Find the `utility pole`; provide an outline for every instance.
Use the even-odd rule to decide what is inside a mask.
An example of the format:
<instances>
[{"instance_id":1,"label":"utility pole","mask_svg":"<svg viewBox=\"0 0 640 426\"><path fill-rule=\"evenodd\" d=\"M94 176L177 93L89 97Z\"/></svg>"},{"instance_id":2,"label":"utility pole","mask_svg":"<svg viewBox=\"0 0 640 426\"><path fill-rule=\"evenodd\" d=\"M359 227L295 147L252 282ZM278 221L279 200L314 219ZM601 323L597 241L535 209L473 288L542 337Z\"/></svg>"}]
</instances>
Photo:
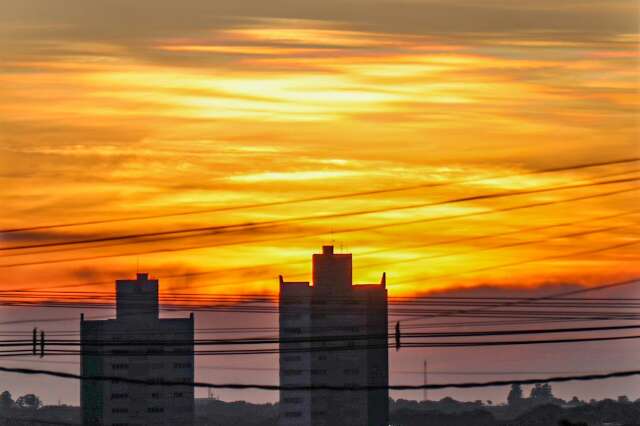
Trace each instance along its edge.
<instances>
[{"instance_id":1,"label":"utility pole","mask_svg":"<svg viewBox=\"0 0 640 426\"><path fill-rule=\"evenodd\" d=\"M425 386L423 390L423 401L426 402L427 400L428 395L428 391L426 387L428 383L427 368L427 360L424 360L423 369L423 378L424 386Z\"/></svg>"}]
</instances>

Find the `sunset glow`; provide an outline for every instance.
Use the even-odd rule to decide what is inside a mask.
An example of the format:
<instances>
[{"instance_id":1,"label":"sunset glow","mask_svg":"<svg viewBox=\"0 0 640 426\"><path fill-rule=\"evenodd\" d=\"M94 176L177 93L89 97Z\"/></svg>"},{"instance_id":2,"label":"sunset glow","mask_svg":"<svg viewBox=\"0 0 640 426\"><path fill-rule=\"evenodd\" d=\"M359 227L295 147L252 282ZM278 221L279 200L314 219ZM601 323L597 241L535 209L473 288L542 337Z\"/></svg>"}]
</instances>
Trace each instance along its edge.
<instances>
[{"instance_id":1,"label":"sunset glow","mask_svg":"<svg viewBox=\"0 0 640 426\"><path fill-rule=\"evenodd\" d=\"M133 49L116 40L74 36L50 23L5 27L0 90L4 228L145 216L432 183L452 183L447 186L333 200L4 234L2 246L82 239L131 233L259 222L432 202L472 195L598 181L609 175L636 177L637 163L527 176L533 170L584 162L633 157L638 154L638 35L621 33L595 38L570 33L555 41L547 33L424 34L372 28L337 20L245 18L182 35L156 35L137 40ZM4 252L1 267L5 288L20 288L26 280L53 287L77 284L83 290L111 290L111 285L86 285L128 274L139 265L160 277L191 272L215 271L191 278L164 278L172 292L194 287L203 292L275 293L278 275L308 277L308 258L321 244L332 242L355 255L356 278L360 283L375 280L387 270L391 295L419 294L442 289L480 285L527 286L553 282L595 283L638 274L636 246L553 260L534 259L637 241L637 214L592 221L637 206L637 193L629 192L544 207L361 231L351 229L574 197L635 187L632 183L317 220L295 221L274 227L187 234L166 241L149 238L123 243L102 243ZM538 231L443 245L437 242L567 222L567 209L578 224ZM473 270L527 260L531 263L477 272ZM503 249L491 247L529 240L545 240ZM588 230L579 243L562 235ZM55 35L45 40L39 35L48 31ZM258 264L252 271L236 270Z\"/></svg>"},{"instance_id":2,"label":"sunset glow","mask_svg":"<svg viewBox=\"0 0 640 426\"><path fill-rule=\"evenodd\" d=\"M382 426L405 425L401 417L412 409L423 424L446 424L494 416L498 424L559 424L546 418L554 409L576 425L598 423L592 415L601 405L602 424L630 424L630 418L608 416L619 406L640 408L638 377L640 285L640 4L639 0L88 0L0 0L0 347L0 421L21 416L62 424L179 424L195 409L196 421L184 424ZM123 377L90 378L94 371L150 381L129 386L152 391L120 393ZM534 399L535 385L549 381L558 399ZM157 391L161 377L178 380L188 391ZM31 393L40 396L46 409L23 408ZM91 423L92 411L104 410L109 420ZM375 396L347 406L362 391ZM380 420L353 423L366 412ZM326 397L346 389L349 399ZM94 336L106 339L94 354ZM466 401L453 411L450 398ZM229 406L244 417L235 422ZM177 406L179 422L169 415ZM261 420L256 406L269 415Z\"/></svg>"}]
</instances>

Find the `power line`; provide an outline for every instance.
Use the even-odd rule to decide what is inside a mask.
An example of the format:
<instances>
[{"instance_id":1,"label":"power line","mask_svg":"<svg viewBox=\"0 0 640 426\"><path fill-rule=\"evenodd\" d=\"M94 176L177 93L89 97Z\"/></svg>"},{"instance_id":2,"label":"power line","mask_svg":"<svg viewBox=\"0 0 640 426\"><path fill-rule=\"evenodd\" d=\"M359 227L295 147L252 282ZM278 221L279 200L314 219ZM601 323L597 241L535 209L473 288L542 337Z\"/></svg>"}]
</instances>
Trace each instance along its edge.
<instances>
[{"instance_id":1,"label":"power line","mask_svg":"<svg viewBox=\"0 0 640 426\"><path fill-rule=\"evenodd\" d=\"M165 339L154 340L154 338L139 340L128 338L120 340L113 338L105 340L91 339L82 340L58 339L47 339L46 346L76 346L82 344L89 346L111 346L134 345L168 346L201 345L207 346L218 345L242 345L306 343L323 342L349 341L373 339L385 339L393 337L393 333L385 334L333 334L321 336L307 336L283 338L274 338L254 337L226 339L187 339L181 340L175 339L171 340ZM616 331L638 329L640 325L626 325L624 326L584 327L507 330L489 330L473 332L415 332L403 333L404 338L441 338L491 336L526 335L591 332L600 331ZM8 340L0 341L0 347L4 347L31 344L31 339L22 339L20 340ZM136 332L126 332L132 334Z\"/></svg>"},{"instance_id":2,"label":"power line","mask_svg":"<svg viewBox=\"0 0 640 426\"><path fill-rule=\"evenodd\" d=\"M46 225L39 225L17 228L0 229L0 233L8 233L89 225L172 217L247 209L277 206L310 202L339 199L406 191L412 190L486 181L486 180L560 172L632 163L640 161L640 158L625 158L617 160L579 164L514 174L506 174L489 177L466 179L450 182L441 182L415 185L393 188L347 193L280 201L221 207L163 214L124 217L120 218L85 221Z\"/></svg>"},{"instance_id":3,"label":"power line","mask_svg":"<svg viewBox=\"0 0 640 426\"><path fill-rule=\"evenodd\" d=\"M619 184L624 183L637 182L640 178L634 177L602 181L532 189L507 191L462 197L443 201L411 204L398 206L327 214L303 216L291 218L258 222L250 222L238 224L200 227L120 235L69 241L64 241L30 244L26 244L0 247L0 251L22 250L36 248L78 245L100 242L126 240L199 232L215 232L242 229L253 229L261 227L301 222L359 216L394 211L407 210L461 203L465 202L550 192Z\"/></svg>"},{"instance_id":4,"label":"power line","mask_svg":"<svg viewBox=\"0 0 640 426\"><path fill-rule=\"evenodd\" d=\"M391 264L393 265L433 259L437 259L464 255L487 251L525 246L547 242L556 239L580 237L588 235L616 230L627 229L637 225L627 225L623 226L613 226L594 229L583 231L573 232L545 237L540 239L520 241L481 248L476 248L469 250L454 253L436 254L424 256L420 256L408 259L380 262L368 265L366 267L382 266Z\"/></svg>"},{"instance_id":5,"label":"power line","mask_svg":"<svg viewBox=\"0 0 640 426\"><path fill-rule=\"evenodd\" d=\"M339 234L375 230L408 225L430 223L445 220L463 219L499 213L504 213L524 209L541 207L611 196L640 190L637 186L632 188L598 193L557 200L539 202L474 212L444 216L439 216L403 221L389 222L381 224L332 230L332 234ZM0 268L16 267L91 260L138 255L174 252L216 247L224 247L243 244L249 244L299 239L316 236L325 235L325 231L299 235L279 237L275 238L251 239L211 244L203 244L174 248L167 248L111 254L95 255L82 257L55 259L13 263L9 264L0 264ZM200 273L191 273L183 276L196 275ZM184 275L175 275L179 277Z\"/></svg>"},{"instance_id":6,"label":"power line","mask_svg":"<svg viewBox=\"0 0 640 426\"><path fill-rule=\"evenodd\" d=\"M469 237L463 237L433 242L427 244L421 243L417 245L415 244L395 246L359 253L359 256L363 256L395 250L399 248L419 248L427 246L451 244L471 241L510 235L526 232L531 232L594 222L634 215L640 212L639 208L617 213L593 217L567 222L563 222L546 225L541 225L532 227L528 227L496 233ZM55 248L50 250L30 251L27 253L12 253L6 254L2 257L10 257L41 254L46 254L70 251L75 251L81 249L76 247L68 247L66 248ZM124 242L102 245L91 245L92 249L97 248L112 247L116 245L129 244ZM162 240L155 239L142 241L137 243L157 242ZM290 265L291 263L281 264L264 265L274 267L286 265ZM204 272L192 273L192 275L202 275L208 272Z\"/></svg>"},{"instance_id":7,"label":"power line","mask_svg":"<svg viewBox=\"0 0 640 426\"><path fill-rule=\"evenodd\" d=\"M588 322L628 322L632 319L621 319L598 316L595 317L555 319L545 318L521 320L514 320L514 319L495 321L472 321L441 323L417 324L407 324L403 326L403 330L412 329L436 329L456 327L467 328L472 328L494 326L501 326L514 327L524 325L528 325ZM195 329L196 334L222 334L258 332L258 333L277 332L278 327L251 328L245 327L235 327L220 329L198 328ZM55 321L77 321L79 317L67 317L69 318L43 319L38 319L26 321L30 324L34 324L44 322L48 323ZM48 330L47 334L51 336L76 336L81 333L78 331L55 331ZM30 336L32 331L9 331L0 333L4 337ZM329 331L336 331L336 327L327 327L322 330ZM100 319L109 319L107 317Z\"/></svg>"},{"instance_id":8,"label":"power line","mask_svg":"<svg viewBox=\"0 0 640 426\"><path fill-rule=\"evenodd\" d=\"M524 233L529 233L556 228L572 226L628 216L634 215L640 212L640 209L633 209L618 213L592 217L578 220L541 225L530 227L519 228L501 232L474 236L468 236L452 239L447 239L439 241L399 246L386 247L382 249L374 250L363 253L359 253L359 256L363 256L396 250L399 248L420 248L459 243L464 243L474 241Z\"/></svg>"},{"instance_id":9,"label":"power line","mask_svg":"<svg viewBox=\"0 0 640 426\"><path fill-rule=\"evenodd\" d=\"M640 370L621 371L602 374L597 374L524 379L520 380L508 380L483 382L450 383L419 385L379 385L357 386L334 386L324 385L302 386L289 386L254 384L222 383L195 382L160 380L152 380L136 379L118 376L89 376L50 370L2 367L0 371L4 372L28 375L43 375L60 378L78 380L101 381L117 381L121 383L126 383L147 386L191 386L199 388L226 389L251 389L275 391L286 390L314 391L318 390L341 391L401 390L441 389L450 388L478 388L502 386L516 384L525 385L541 383L552 383L572 381L588 381L627 377L640 375Z\"/></svg>"},{"instance_id":10,"label":"power line","mask_svg":"<svg viewBox=\"0 0 640 426\"><path fill-rule=\"evenodd\" d=\"M510 302L506 302L497 306L480 309L456 311L449 315L445 314L430 318L440 318L448 316L457 316L461 314L476 313L479 311L484 311L494 309L497 307L505 307L517 305L518 306L534 303L544 300L562 298L566 296L571 296L588 292L597 291L640 283L640 278L633 278L633 279L615 282L598 286L555 293L549 295L531 298L526 298L522 300ZM415 319L410 318L401 320L402 321L411 321Z\"/></svg>"},{"instance_id":11,"label":"power line","mask_svg":"<svg viewBox=\"0 0 640 426\"><path fill-rule=\"evenodd\" d=\"M377 349L387 349L396 346L388 343L374 343L359 345L349 342L341 346L320 346L255 349L232 349L198 350L187 349L179 350L174 350L167 352L160 349L151 351L130 349L119 351L105 351L86 349L81 351L72 349L49 349L45 351L46 356L91 355L100 356L139 356L143 357L184 356L227 356L258 355L292 354L305 353L349 352L366 351ZM402 348L430 348L434 349L453 348L473 348L507 346L519 346L600 342L623 341L640 339L640 335L627 335L625 336L581 338L546 339L542 340L479 341L457 342L406 342L402 343ZM31 350L17 349L6 350L0 351L0 356L23 356L32 354ZM373 340L385 340L383 339L369 339Z\"/></svg>"},{"instance_id":12,"label":"power line","mask_svg":"<svg viewBox=\"0 0 640 426\"><path fill-rule=\"evenodd\" d=\"M455 274L446 274L433 277L427 277L426 279L440 278L450 276L456 276L462 274L466 274L478 272L488 271L539 262L550 260L554 260L578 256L601 253L606 251L633 246L639 244L640 240L635 240L629 242L621 243L593 249L586 250L558 255L552 255L531 259L527 259L520 261L508 263L458 272ZM400 284L418 281L415 279L398 281L394 284ZM576 293L568 293L571 294L578 294Z\"/></svg>"},{"instance_id":13,"label":"power line","mask_svg":"<svg viewBox=\"0 0 640 426\"><path fill-rule=\"evenodd\" d=\"M393 333L385 334L353 334L289 337L291 338L275 338L253 337L226 339L164 339L154 340L155 336L141 340L139 335L134 338L126 338L117 339L117 335L123 335L123 333L114 333L115 337L106 340L92 339L79 340L63 339L47 339L46 343L47 347L54 346L76 346L83 345L88 347L93 346L135 346L139 345L168 347L193 345L198 346L217 346L290 344L305 343L321 343L378 339L388 339L393 337ZM623 326L585 327L558 328L548 329L490 330L471 332L413 332L403 333L403 338L460 338L498 336L527 335L555 334L633 330L640 328L640 325L627 325ZM29 339L0 341L0 348L28 346L33 342ZM136 335L135 331L126 333Z\"/></svg>"},{"instance_id":14,"label":"power line","mask_svg":"<svg viewBox=\"0 0 640 426\"><path fill-rule=\"evenodd\" d=\"M634 284L639 283L638 278L610 283L598 286L585 288L552 294L535 298L518 298L514 300L504 299L499 299L496 304L489 306L482 306L478 308L447 311L432 311L428 316L426 311L414 312L415 317L401 318L402 323L418 319L446 317L476 317L480 316L486 318L523 318L528 321L534 317L535 312L529 311L520 311L513 313L495 311L487 314L485 311L512 306L528 305L574 295L578 294ZM637 316L629 314L617 315L606 314L590 311L582 313L578 312L566 312L561 315L556 314L552 317L553 312L541 311L538 315L543 315L544 321L553 320L559 322L579 320L583 321L592 320L628 320L637 318ZM196 310L197 306L189 305L181 308L174 308L174 310ZM239 311L238 308L231 308L224 311L245 313L253 311L243 310ZM75 304L75 307L98 307L100 306L82 305ZM253 312L267 313L276 311L254 310ZM430 327L442 327L446 325L438 324L431 324ZM52 306L74 307L70 305L64 305L56 304ZM461 326L465 326L464 322L459 324ZM38 306L46 306L44 303ZM221 312L222 309L215 309Z\"/></svg>"},{"instance_id":15,"label":"power line","mask_svg":"<svg viewBox=\"0 0 640 426\"><path fill-rule=\"evenodd\" d=\"M580 374L584 375L591 374L607 374L602 370L590 370L538 371L509 370L501 371L492 370L484 371L456 371L440 370L434 371L430 370L428 375L457 376L482 376L527 375L547 375L570 374ZM280 368L270 367L244 367L224 365L201 365L196 368L202 370L229 371L252 371L279 372ZM16 359L7 358L3 362L53 364L78 366L81 362L77 361L50 360L34 359L24 358L26 359ZM391 374L414 375L422 375L424 371L400 370L390 370Z\"/></svg>"},{"instance_id":16,"label":"power line","mask_svg":"<svg viewBox=\"0 0 640 426\"><path fill-rule=\"evenodd\" d=\"M627 320L640 318L638 311L586 310L548 310L548 306L539 309L519 310L493 310L498 305L479 305L467 310L460 310L457 305L443 307L445 309L420 308L408 309L396 308L391 310L389 316L409 315L423 318L430 314L436 317L447 316L467 317L471 318L526 319L538 318L547 319L592 319ZM225 312L241 314L276 314L281 310L276 306L271 306L259 308L236 306L237 307L210 306L202 305L173 305L162 310L167 311L218 312ZM114 306L110 304L49 303L26 302L18 303L6 303L2 306L12 306L50 308L57 307L61 308L88 309L109 309ZM318 313L328 314L335 313L345 313L345 306L317 310ZM364 309L353 309L349 311L352 316L364 312ZM580 307L576 306L568 309L576 309ZM472 305L462 305L467 307Z\"/></svg>"},{"instance_id":17,"label":"power line","mask_svg":"<svg viewBox=\"0 0 640 426\"><path fill-rule=\"evenodd\" d=\"M619 248L628 247L640 243L640 239L634 241L612 245L595 249L586 250L559 255L547 256L499 265L458 272L456 276L460 274L466 274L483 271L493 270L550 260L560 259L570 257L599 253ZM601 286L569 291L560 294L568 296L601 289L621 286L636 283L638 279L633 279ZM533 300L543 300L551 297L549 296L539 298L530 298L523 301L509 302L506 306L515 305L519 305L529 303ZM479 310L467 310L465 311L460 311L438 315L439 316L447 316L456 315L459 313L477 312ZM180 310L189 309L197 309L197 306L189 305L182 307L167 308ZM429 277L431 279L449 276L452 274L446 274L441 276ZM396 284L407 282L415 282L418 280L412 279L413 280L396 282ZM93 303L92 305L82 305L85 307L101 307ZM79 306L66 304L65 306L70 307ZM217 310L224 310L224 308L217 308ZM56 303L61 306L61 302ZM234 310L239 309L234 306ZM264 313L264 310L259 311Z\"/></svg>"},{"instance_id":18,"label":"power line","mask_svg":"<svg viewBox=\"0 0 640 426\"><path fill-rule=\"evenodd\" d=\"M195 295L167 296L159 298L164 310L209 309L267 310L271 311L278 310L278 296L261 298L245 297L241 295L232 298L222 297L211 297ZM4 294L0 300L0 304L11 306L68 306L106 308L112 308L114 304L114 295L109 293L70 295L63 293L43 293L36 292L27 294ZM505 300L516 302L526 300L522 297L506 298L491 300L480 299L454 300L441 299L432 300L428 297L416 296L415 300L407 299L393 299L389 298L388 303L393 312L408 311L431 310L439 308L466 307L500 307ZM578 313L566 310L580 308L589 310L579 312L597 313L589 309L615 309L636 308L640 307L640 303L636 301L623 302L615 301L592 301L587 298L581 299L553 300L536 303L532 308L539 309L562 308L559 312ZM326 306L321 309L326 312L336 309L342 311L348 299L336 298L328 298L324 300L335 303L336 307ZM285 298L292 303L308 303L312 301L312 296ZM351 312L357 312L363 309L363 305L353 305ZM10 321L1 324L11 324L16 322Z\"/></svg>"}]
</instances>

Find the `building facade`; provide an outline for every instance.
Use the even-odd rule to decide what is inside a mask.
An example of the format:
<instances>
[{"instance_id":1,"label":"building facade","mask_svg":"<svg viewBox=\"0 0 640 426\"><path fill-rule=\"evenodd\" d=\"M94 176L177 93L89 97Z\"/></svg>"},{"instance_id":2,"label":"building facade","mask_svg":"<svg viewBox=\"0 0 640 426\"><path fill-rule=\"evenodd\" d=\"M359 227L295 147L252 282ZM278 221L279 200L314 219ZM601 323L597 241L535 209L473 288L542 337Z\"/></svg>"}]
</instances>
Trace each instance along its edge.
<instances>
[{"instance_id":1,"label":"building facade","mask_svg":"<svg viewBox=\"0 0 640 426\"><path fill-rule=\"evenodd\" d=\"M81 393L82 425L87 426L112 426L193 425L194 413L194 393L192 384L194 380L194 317L175 319L159 319L158 280L149 279L148 274L138 274L135 280L116 280L116 318L107 320L85 320L81 316L81 375L86 376L103 376L118 377L155 382L166 381L190 383L183 386L170 386L126 383L124 382L81 380Z\"/></svg>"},{"instance_id":2,"label":"building facade","mask_svg":"<svg viewBox=\"0 0 640 426\"><path fill-rule=\"evenodd\" d=\"M386 279L384 273L380 284L352 285L352 254L335 254L332 246L324 246L322 254L313 254L313 287L307 282L287 282L280 278L280 385L285 386L329 386L346 387L377 386L383 389L347 391L317 390L282 390L280 394L280 426L388 426L388 390L383 388L388 385L388 345L387 300Z\"/></svg>"}]
</instances>

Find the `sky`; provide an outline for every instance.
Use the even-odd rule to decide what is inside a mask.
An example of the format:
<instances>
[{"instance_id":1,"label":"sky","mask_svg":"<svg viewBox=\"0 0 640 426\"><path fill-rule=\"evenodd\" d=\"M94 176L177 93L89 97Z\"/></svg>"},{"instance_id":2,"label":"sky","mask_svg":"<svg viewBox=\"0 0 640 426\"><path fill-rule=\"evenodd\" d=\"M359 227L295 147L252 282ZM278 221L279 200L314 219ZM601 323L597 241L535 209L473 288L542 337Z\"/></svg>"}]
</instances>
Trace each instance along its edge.
<instances>
[{"instance_id":1,"label":"sky","mask_svg":"<svg viewBox=\"0 0 640 426\"><path fill-rule=\"evenodd\" d=\"M550 168L639 157L638 3L632 0L480 0L218 1L192 0L86 1L0 0L0 132L1 228L0 241L0 275L4 289L112 292L114 279L131 277L139 269L161 279L162 294L191 293L234 295L276 294L279 273L290 279L309 279L311 254L327 243L354 255L355 282L377 282L385 271L391 297L435 294L543 294L562 288L579 288L635 277L639 275L637 245L637 162L540 174ZM626 342L549 348L548 358L517 349L502 352L511 369L565 370L637 365L637 348ZM473 354L454 352L393 354L391 363L419 370L426 356L441 370L498 370L491 350ZM31 330L34 318L77 317L77 310L32 305L0 309L0 330ZM199 370L200 378L276 381L275 359L249 360L268 370L262 372ZM638 390L636 379L605 386L562 385L567 394L580 391L599 397ZM201 326L274 323L276 318L201 314ZM65 382L60 388L37 389L49 402L78 400L76 385ZM24 393L43 381L19 382L15 376L3 375L2 385ZM443 201L508 191L529 191L521 195L447 203ZM205 227L214 229L114 240L112 236L164 232ZM50 323L50 329L78 329L77 319ZM422 378L391 373L392 382L402 383ZM579 188L531 193L537 189L580 184ZM506 235L444 244L435 243L496 234ZM255 393L246 398L271 401L277 396ZM507 392L501 389L481 394L496 399ZM624 289L623 297L638 297L638 289ZM364 195L336 198L330 196L371 191ZM205 360L203 366L225 364L219 360ZM611 180L620 181L591 187L587 184ZM547 206L508 209L542 202ZM471 393L457 392L460 397L476 399ZM18 318L27 322L3 325Z\"/></svg>"}]
</instances>

